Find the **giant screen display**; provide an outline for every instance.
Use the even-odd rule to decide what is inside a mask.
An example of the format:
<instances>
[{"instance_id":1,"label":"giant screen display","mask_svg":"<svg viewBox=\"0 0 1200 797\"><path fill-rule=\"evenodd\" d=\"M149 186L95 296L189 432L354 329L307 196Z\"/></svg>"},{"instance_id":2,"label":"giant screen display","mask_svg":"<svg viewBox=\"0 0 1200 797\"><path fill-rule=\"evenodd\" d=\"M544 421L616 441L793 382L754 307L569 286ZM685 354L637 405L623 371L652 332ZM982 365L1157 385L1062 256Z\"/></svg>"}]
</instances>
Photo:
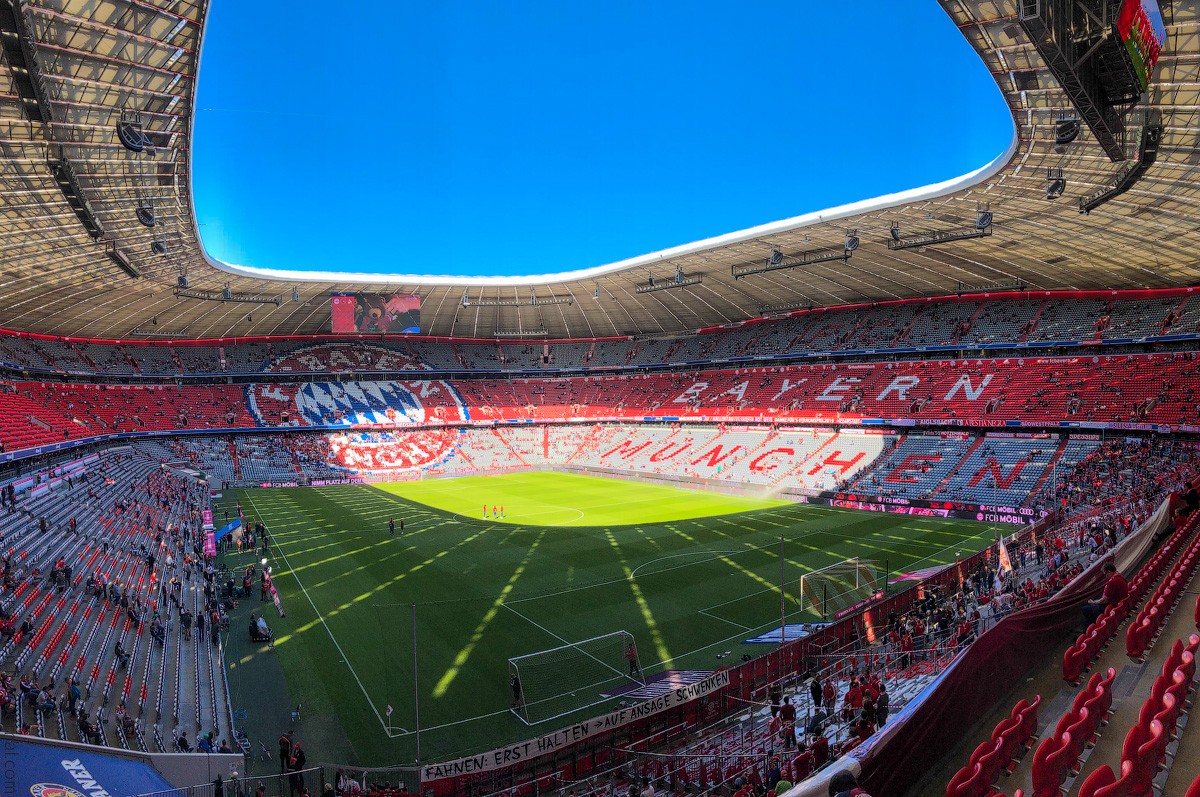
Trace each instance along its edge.
<instances>
[{"instance_id":1,"label":"giant screen display","mask_svg":"<svg viewBox=\"0 0 1200 797\"><path fill-rule=\"evenodd\" d=\"M383 334L420 333L420 297L415 295L399 294L384 295L378 294L358 293L354 294L337 294L332 297L332 332L336 334L370 333Z\"/></svg>"},{"instance_id":2,"label":"giant screen display","mask_svg":"<svg viewBox=\"0 0 1200 797\"><path fill-rule=\"evenodd\" d=\"M1167 36L1163 19L1157 0L1125 0L1118 18L1117 26L1119 34L1130 56L1143 92L1147 89L1155 65L1166 42Z\"/></svg>"}]
</instances>

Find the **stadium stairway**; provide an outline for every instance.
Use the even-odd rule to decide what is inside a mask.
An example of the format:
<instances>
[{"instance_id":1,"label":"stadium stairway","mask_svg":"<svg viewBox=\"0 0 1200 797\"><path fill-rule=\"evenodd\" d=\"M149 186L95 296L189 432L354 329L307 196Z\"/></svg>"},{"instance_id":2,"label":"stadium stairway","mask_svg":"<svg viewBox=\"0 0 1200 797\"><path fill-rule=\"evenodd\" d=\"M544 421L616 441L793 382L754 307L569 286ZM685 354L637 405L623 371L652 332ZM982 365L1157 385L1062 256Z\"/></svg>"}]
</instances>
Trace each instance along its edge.
<instances>
[{"instance_id":1,"label":"stadium stairway","mask_svg":"<svg viewBox=\"0 0 1200 797\"><path fill-rule=\"evenodd\" d=\"M94 477L71 488L20 502L21 512L3 514L0 521L6 552L11 551L18 582L14 590L0 590L0 604L20 621L29 618L34 622L34 632L24 639L19 633L0 645L0 664L18 676L30 675L38 685L52 684L58 709L46 712L18 700L3 722L5 731L29 723L37 736L84 742L82 728L65 710L66 678L79 680L83 707L98 726L105 745L145 751L166 751L176 731L214 730L218 739L228 736L219 648L194 633L191 642L184 639L176 621L171 623L165 646L151 641L148 609L141 628L131 621L122 607L85 590L84 581L96 572L140 598L144 607L161 600L160 585L183 570L170 567L161 553L152 575L137 547L140 543L153 541L153 528L176 526L186 519L186 501L176 501L168 508L149 500L139 511L115 511L116 500L146 493L147 477L156 489L173 477L159 473L153 457L124 457L120 464L106 457ZM60 559L73 568L70 583L61 590L44 578ZM202 601L201 578L184 579L183 601L197 608ZM128 735L115 718L120 705L127 707L135 726ZM121 665L114 654L118 641L129 655L129 664ZM45 516L51 533L38 532L36 519ZM78 520L78 534L64 529L72 517Z\"/></svg>"},{"instance_id":2,"label":"stadium stairway","mask_svg":"<svg viewBox=\"0 0 1200 797\"><path fill-rule=\"evenodd\" d=\"M1104 649L1088 672L1104 674L1112 667L1117 673L1112 689L1112 707L1105 726L1099 728L1094 746L1085 750L1078 775L1068 776L1061 793L1068 797L1079 794L1081 786L1091 773L1106 764L1120 773L1123 741L1129 729L1137 723L1139 714L1177 639L1187 643L1189 635L1197 631L1193 600L1200 590L1200 571L1190 578L1184 591L1185 597L1165 621L1156 644L1146 652L1144 660L1133 661L1126 655L1123 628L1115 642ZM1050 656L989 714L980 718L974 727L967 729L960 744L946 755L910 793L914 797L944 797L948 783L978 745L989 740L993 729L1010 711L1016 700L1035 694L1043 695L1034 750L1026 754L1009 775L1001 774L993 788L1007 795L1020 788L1027 796L1034 793L1032 773L1037 745L1053 734L1056 726L1072 704L1083 685L1065 685L1062 679L1061 655L1075 639L1063 638L1057 656ZM1178 748L1168 769L1157 777L1154 797L1173 797L1184 794L1200 767L1200 726L1182 729Z\"/></svg>"}]
</instances>

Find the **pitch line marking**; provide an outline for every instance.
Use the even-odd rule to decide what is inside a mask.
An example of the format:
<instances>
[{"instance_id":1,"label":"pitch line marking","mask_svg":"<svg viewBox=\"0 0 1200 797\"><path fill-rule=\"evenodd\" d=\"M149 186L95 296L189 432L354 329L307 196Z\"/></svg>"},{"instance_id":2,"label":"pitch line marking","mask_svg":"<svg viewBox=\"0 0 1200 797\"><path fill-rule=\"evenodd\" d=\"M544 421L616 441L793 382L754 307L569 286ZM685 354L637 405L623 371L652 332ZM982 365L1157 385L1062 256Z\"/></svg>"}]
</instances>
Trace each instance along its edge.
<instances>
[{"instance_id":1,"label":"pitch line marking","mask_svg":"<svg viewBox=\"0 0 1200 797\"><path fill-rule=\"evenodd\" d=\"M698 613L740 628L744 631L751 631L751 628L742 624L717 615L712 614L703 609L698 611Z\"/></svg>"},{"instance_id":2,"label":"pitch line marking","mask_svg":"<svg viewBox=\"0 0 1200 797\"><path fill-rule=\"evenodd\" d=\"M737 554L745 552L741 550L722 550L718 551L710 550L700 550L657 557L641 564L634 568L630 573L635 577L641 569L665 560L683 557L693 557L698 556L711 555L712 559L691 563L694 564L702 564L708 561L719 561L722 555ZM647 575L651 575L656 574L652 572ZM664 570L659 572L669 572Z\"/></svg>"},{"instance_id":3,"label":"pitch line marking","mask_svg":"<svg viewBox=\"0 0 1200 797\"><path fill-rule=\"evenodd\" d=\"M280 555L322 624L326 629L332 641L351 673L386 734L391 738L391 729L399 728L404 733L405 729L399 726L389 726L382 717L350 662L349 658L341 647L334 634L305 587L291 566L281 546L276 545L275 549ZM253 499L252 494L247 493L247 498L257 514L262 518L262 514Z\"/></svg>"}]
</instances>

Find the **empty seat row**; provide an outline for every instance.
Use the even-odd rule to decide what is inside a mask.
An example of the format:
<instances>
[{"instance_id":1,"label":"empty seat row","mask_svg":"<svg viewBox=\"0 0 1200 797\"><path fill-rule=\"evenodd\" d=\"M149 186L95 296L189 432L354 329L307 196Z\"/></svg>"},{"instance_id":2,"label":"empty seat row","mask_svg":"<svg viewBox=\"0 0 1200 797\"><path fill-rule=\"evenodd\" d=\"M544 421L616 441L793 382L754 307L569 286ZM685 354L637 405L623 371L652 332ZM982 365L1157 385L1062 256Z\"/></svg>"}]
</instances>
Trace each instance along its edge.
<instances>
[{"instance_id":1,"label":"empty seat row","mask_svg":"<svg viewBox=\"0 0 1200 797\"><path fill-rule=\"evenodd\" d=\"M1196 524L1194 520L1175 532L1150 560L1144 563L1130 583L1128 595L1118 603L1107 606L1094 623L1087 628L1065 652L1063 658L1063 679L1071 683L1077 683L1090 665L1099 655L1115 635L1119 627L1146 592L1158 579L1175 554L1195 531ZM1130 626L1130 634L1138 626L1136 622ZM1193 541L1192 546L1193 551L1197 543Z\"/></svg>"},{"instance_id":2,"label":"empty seat row","mask_svg":"<svg viewBox=\"0 0 1200 797\"><path fill-rule=\"evenodd\" d=\"M1131 624L1127 632L1127 653L1132 658L1140 658L1150 646L1176 604L1182 599L1184 591L1200 561L1200 538L1196 538L1188 546L1150 600ZM1190 530L1195 524L1194 520L1184 527Z\"/></svg>"},{"instance_id":3,"label":"empty seat row","mask_svg":"<svg viewBox=\"0 0 1200 797\"><path fill-rule=\"evenodd\" d=\"M1195 655L1200 645L1200 635L1192 634L1186 647L1178 639L1152 686L1151 694L1143 704L1137 721L1127 734L1123 744L1119 776L1109 765L1103 765L1085 779L1080 789L1079 797L1121 797L1152 794L1154 777L1167 757L1167 751L1193 686L1196 672Z\"/></svg>"},{"instance_id":4,"label":"empty seat row","mask_svg":"<svg viewBox=\"0 0 1200 797\"><path fill-rule=\"evenodd\" d=\"M984 797L989 794L1000 772L1011 768L1033 738L1036 730L1041 696L1037 695L1031 703L1023 699L1014 706L1009 716L999 722L994 729L989 740L980 744L972 753L966 766L958 771L947 786L946 797Z\"/></svg>"},{"instance_id":5,"label":"empty seat row","mask_svg":"<svg viewBox=\"0 0 1200 797\"><path fill-rule=\"evenodd\" d=\"M1032 768L1033 797L1056 797L1062 784L1070 773L1077 772L1080 759L1092 744L1100 728L1107 723L1112 703L1112 686L1116 676L1115 669L1110 668L1105 676L1094 673L1085 688L1078 693L1071 707L1059 720L1052 734L1046 737L1035 751Z\"/></svg>"}]
</instances>

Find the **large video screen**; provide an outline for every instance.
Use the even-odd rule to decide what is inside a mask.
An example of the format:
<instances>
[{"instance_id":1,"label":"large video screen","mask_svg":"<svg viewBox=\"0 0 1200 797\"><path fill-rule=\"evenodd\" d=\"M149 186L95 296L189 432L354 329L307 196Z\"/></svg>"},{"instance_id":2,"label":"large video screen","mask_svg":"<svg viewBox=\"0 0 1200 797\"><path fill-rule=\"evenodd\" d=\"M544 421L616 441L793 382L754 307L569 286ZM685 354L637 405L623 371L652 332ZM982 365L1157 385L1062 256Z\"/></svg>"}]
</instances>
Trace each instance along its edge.
<instances>
[{"instance_id":1,"label":"large video screen","mask_svg":"<svg viewBox=\"0 0 1200 797\"><path fill-rule=\"evenodd\" d=\"M1123 42L1129 53L1143 91L1147 89L1151 76L1167 37L1165 26L1157 0L1125 0L1118 18L1117 28Z\"/></svg>"},{"instance_id":2,"label":"large video screen","mask_svg":"<svg viewBox=\"0 0 1200 797\"><path fill-rule=\"evenodd\" d=\"M370 333L383 334L420 333L420 296L401 294L384 295L378 294L358 293L354 294L337 294L332 297L332 332L336 334Z\"/></svg>"}]
</instances>

